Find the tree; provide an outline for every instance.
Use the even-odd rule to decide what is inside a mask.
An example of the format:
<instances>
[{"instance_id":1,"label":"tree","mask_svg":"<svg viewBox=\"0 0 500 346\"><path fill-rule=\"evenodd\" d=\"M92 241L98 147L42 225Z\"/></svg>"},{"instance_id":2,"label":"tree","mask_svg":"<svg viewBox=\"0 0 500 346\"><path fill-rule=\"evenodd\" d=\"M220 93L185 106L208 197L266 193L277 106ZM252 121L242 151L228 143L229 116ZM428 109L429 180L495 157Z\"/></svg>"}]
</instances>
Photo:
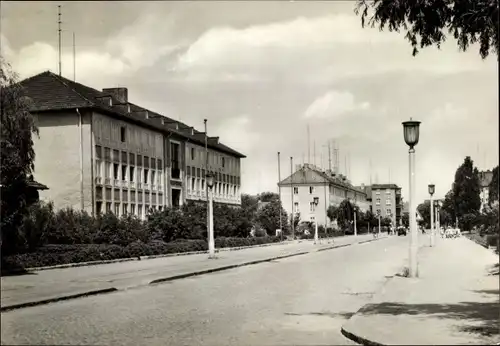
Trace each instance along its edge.
<instances>
[{"instance_id":1,"label":"tree","mask_svg":"<svg viewBox=\"0 0 500 346\"><path fill-rule=\"evenodd\" d=\"M421 215L423 220L421 221L425 228L430 228L430 200L426 200L425 202L418 205L417 208L418 213Z\"/></svg>"},{"instance_id":2,"label":"tree","mask_svg":"<svg viewBox=\"0 0 500 346\"><path fill-rule=\"evenodd\" d=\"M272 192L264 192L257 196L257 197L259 201L264 202L279 201L279 194Z\"/></svg>"},{"instance_id":3,"label":"tree","mask_svg":"<svg viewBox=\"0 0 500 346\"><path fill-rule=\"evenodd\" d=\"M404 212L402 215L402 223L404 227L409 227L409 212Z\"/></svg>"},{"instance_id":4,"label":"tree","mask_svg":"<svg viewBox=\"0 0 500 346\"><path fill-rule=\"evenodd\" d=\"M35 153L33 147L32 133L38 135L38 130L30 111L30 103L23 95L23 91L17 76L12 70L9 64L0 55L0 90L1 138L0 186L1 190L1 222L0 220L2 254L6 255L15 250L19 239L18 229L29 206L27 183L33 173Z\"/></svg>"},{"instance_id":5,"label":"tree","mask_svg":"<svg viewBox=\"0 0 500 346\"><path fill-rule=\"evenodd\" d=\"M471 44L478 42L480 56L484 59L492 52L498 54L499 45L498 34L499 30L498 19L499 12L498 0L436 0L432 1L424 0L358 0L355 13L361 16L361 23L363 27L367 24L372 27L378 24L381 31L387 27L389 31L394 31L398 32L402 29L406 32L405 37L410 43L413 48L413 57L417 54L419 49L434 45L439 48L446 39L446 30L456 40L460 50L466 51ZM369 10L373 13L368 20Z\"/></svg>"},{"instance_id":6,"label":"tree","mask_svg":"<svg viewBox=\"0 0 500 346\"><path fill-rule=\"evenodd\" d=\"M280 228L280 208L281 210L281 218L283 230L288 228L288 220L286 211L282 208L281 203L277 200L273 200L259 210L257 212L255 219L256 223L266 230L268 235L274 235L276 230Z\"/></svg>"},{"instance_id":7,"label":"tree","mask_svg":"<svg viewBox=\"0 0 500 346\"><path fill-rule=\"evenodd\" d=\"M381 219L381 226L386 227L387 227L391 226L392 222L392 219L391 218L386 216Z\"/></svg>"},{"instance_id":8,"label":"tree","mask_svg":"<svg viewBox=\"0 0 500 346\"><path fill-rule=\"evenodd\" d=\"M349 199L344 199L337 208L335 220L336 219L339 226L343 229L351 229L351 226L354 219L354 212L359 213L359 208L356 204L351 203Z\"/></svg>"},{"instance_id":9,"label":"tree","mask_svg":"<svg viewBox=\"0 0 500 346\"><path fill-rule=\"evenodd\" d=\"M492 179L489 185L488 190L488 201L490 205L495 201L499 201L499 178L498 171L499 167L498 165L493 169L492 174Z\"/></svg>"},{"instance_id":10,"label":"tree","mask_svg":"<svg viewBox=\"0 0 500 346\"><path fill-rule=\"evenodd\" d=\"M481 206L480 193L480 185L478 169L473 167L473 162L468 155L464 160L464 162L457 170L455 174L455 180L453 186L453 197L455 216L460 218L467 214L478 214Z\"/></svg>"},{"instance_id":11,"label":"tree","mask_svg":"<svg viewBox=\"0 0 500 346\"><path fill-rule=\"evenodd\" d=\"M332 205L330 205L327 210L327 216L331 222L334 222L337 216L338 208L336 206Z\"/></svg>"},{"instance_id":12,"label":"tree","mask_svg":"<svg viewBox=\"0 0 500 346\"><path fill-rule=\"evenodd\" d=\"M375 227L378 223L377 217L376 216L372 211L368 210L364 215L364 221L367 226L370 225L371 228Z\"/></svg>"},{"instance_id":13,"label":"tree","mask_svg":"<svg viewBox=\"0 0 500 346\"><path fill-rule=\"evenodd\" d=\"M443 204L440 210L440 220L441 224L450 225L454 224L455 220L456 220L455 205L453 191L453 189L447 193L443 202Z\"/></svg>"}]
</instances>

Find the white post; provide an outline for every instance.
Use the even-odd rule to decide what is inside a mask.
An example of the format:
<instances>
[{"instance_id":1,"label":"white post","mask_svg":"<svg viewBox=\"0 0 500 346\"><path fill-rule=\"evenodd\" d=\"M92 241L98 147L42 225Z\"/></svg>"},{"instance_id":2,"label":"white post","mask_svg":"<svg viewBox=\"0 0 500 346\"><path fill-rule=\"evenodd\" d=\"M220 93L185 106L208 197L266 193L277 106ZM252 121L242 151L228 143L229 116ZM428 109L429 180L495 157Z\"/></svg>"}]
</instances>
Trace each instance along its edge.
<instances>
[{"instance_id":1,"label":"white post","mask_svg":"<svg viewBox=\"0 0 500 346\"><path fill-rule=\"evenodd\" d=\"M214 240L213 213L213 187L209 189L209 245L209 258L215 258L215 244Z\"/></svg>"},{"instance_id":2,"label":"white post","mask_svg":"<svg viewBox=\"0 0 500 346\"><path fill-rule=\"evenodd\" d=\"M354 236L357 236L357 230L356 217L356 213L354 210Z\"/></svg>"},{"instance_id":3,"label":"white post","mask_svg":"<svg viewBox=\"0 0 500 346\"><path fill-rule=\"evenodd\" d=\"M381 230L381 217L379 213L378 220L378 236L380 236Z\"/></svg>"},{"instance_id":4,"label":"white post","mask_svg":"<svg viewBox=\"0 0 500 346\"><path fill-rule=\"evenodd\" d=\"M434 219L434 213L433 196L434 195L430 194L430 219L431 225L430 246L433 247L434 247L435 243L435 238Z\"/></svg>"},{"instance_id":5,"label":"white post","mask_svg":"<svg viewBox=\"0 0 500 346\"><path fill-rule=\"evenodd\" d=\"M409 151L409 169L410 173L409 180L410 191L409 195L410 205L410 235L409 258L409 276L416 279L418 271L417 255L418 245L418 239L416 219L416 215L415 186L415 151L413 147Z\"/></svg>"}]
</instances>

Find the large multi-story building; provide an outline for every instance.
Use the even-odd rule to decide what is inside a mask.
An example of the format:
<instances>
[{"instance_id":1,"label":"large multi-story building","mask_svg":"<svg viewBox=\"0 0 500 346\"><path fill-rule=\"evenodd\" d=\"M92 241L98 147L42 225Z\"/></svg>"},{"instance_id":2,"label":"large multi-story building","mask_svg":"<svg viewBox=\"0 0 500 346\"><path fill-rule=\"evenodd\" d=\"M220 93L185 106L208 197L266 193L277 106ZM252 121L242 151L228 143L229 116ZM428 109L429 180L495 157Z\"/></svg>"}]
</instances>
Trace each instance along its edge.
<instances>
[{"instance_id":1,"label":"large multi-story building","mask_svg":"<svg viewBox=\"0 0 500 346\"><path fill-rule=\"evenodd\" d=\"M319 224L330 225L330 221L327 216L327 210L330 205L338 206L344 199L348 199L359 206L360 210L365 211L369 209L369 205L366 193L352 185L345 176L335 174L330 171L323 171L314 165L304 164L297 169L293 174L278 183L281 190L281 199L283 207L288 214L300 215L302 221L309 221L315 218ZM318 203L317 206L314 202L315 198Z\"/></svg>"},{"instance_id":2,"label":"large multi-story building","mask_svg":"<svg viewBox=\"0 0 500 346\"><path fill-rule=\"evenodd\" d=\"M241 160L245 156L219 142L219 137L207 137L205 133L197 131L192 127L129 102L127 88L110 88L100 91L69 80L50 72L44 72L20 82L39 130L39 137L34 136L35 164L35 175L50 188L40 193L41 199L53 201L56 208L71 207L88 211L92 215L107 211L120 215L129 213L142 217L151 209L161 209L166 206L180 206L187 200L203 201L207 199L205 181L207 171L215 175L214 202L240 205L241 171ZM205 142L208 150L208 161L205 152Z\"/></svg>"},{"instance_id":3,"label":"large multi-story building","mask_svg":"<svg viewBox=\"0 0 500 346\"><path fill-rule=\"evenodd\" d=\"M489 186L492 180L493 176L493 172L489 170L485 171L483 171L479 172L480 189L480 193L481 205L480 211L483 211L484 207L488 205L489 199Z\"/></svg>"},{"instance_id":4,"label":"large multi-story building","mask_svg":"<svg viewBox=\"0 0 500 346\"><path fill-rule=\"evenodd\" d=\"M382 217L388 217L392 220L394 225L401 225L401 217L403 205L402 201L401 192L401 188L395 184L372 184L371 188L372 210L375 215L379 215Z\"/></svg>"}]
</instances>

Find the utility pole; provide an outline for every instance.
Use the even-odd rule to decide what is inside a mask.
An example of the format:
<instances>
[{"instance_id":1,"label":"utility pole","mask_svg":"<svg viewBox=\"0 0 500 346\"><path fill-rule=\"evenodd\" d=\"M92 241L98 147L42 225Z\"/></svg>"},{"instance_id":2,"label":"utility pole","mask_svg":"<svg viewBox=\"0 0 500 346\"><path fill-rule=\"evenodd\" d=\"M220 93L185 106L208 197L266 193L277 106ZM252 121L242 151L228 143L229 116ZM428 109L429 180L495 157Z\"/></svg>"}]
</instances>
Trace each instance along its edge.
<instances>
[{"instance_id":1,"label":"utility pole","mask_svg":"<svg viewBox=\"0 0 500 346\"><path fill-rule=\"evenodd\" d=\"M329 169L331 172L332 168L331 155L330 142L329 140L328 145L328 155Z\"/></svg>"},{"instance_id":2,"label":"utility pole","mask_svg":"<svg viewBox=\"0 0 500 346\"><path fill-rule=\"evenodd\" d=\"M280 152L278 152L278 178L279 206L280 218L279 222L280 226L280 232L281 242L283 239L282 218L282 211L281 192L281 183L280 164ZM293 209L293 204L292 207Z\"/></svg>"},{"instance_id":3,"label":"utility pole","mask_svg":"<svg viewBox=\"0 0 500 346\"><path fill-rule=\"evenodd\" d=\"M311 159L310 155L311 157L310 146L310 128L308 123L307 128L307 137L308 145L307 143L308 149L308 162L306 163L310 164L311 163Z\"/></svg>"},{"instance_id":4,"label":"utility pole","mask_svg":"<svg viewBox=\"0 0 500 346\"><path fill-rule=\"evenodd\" d=\"M58 55L59 59L58 63L59 67L59 76L61 76L61 69L62 71L61 62L61 20L61 5L58 5Z\"/></svg>"},{"instance_id":5,"label":"utility pole","mask_svg":"<svg viewBox=\"0 0 500 346\"><path fill-rule=\"evenodd\" d=\"M291 194L291 204L292 202L291 211L291 223L292 235L292 239L295 240L294 218L294 200L293 181L293 157L290 157L290 162L291 174L290 178Z\"/></svg>"}]
</instances>

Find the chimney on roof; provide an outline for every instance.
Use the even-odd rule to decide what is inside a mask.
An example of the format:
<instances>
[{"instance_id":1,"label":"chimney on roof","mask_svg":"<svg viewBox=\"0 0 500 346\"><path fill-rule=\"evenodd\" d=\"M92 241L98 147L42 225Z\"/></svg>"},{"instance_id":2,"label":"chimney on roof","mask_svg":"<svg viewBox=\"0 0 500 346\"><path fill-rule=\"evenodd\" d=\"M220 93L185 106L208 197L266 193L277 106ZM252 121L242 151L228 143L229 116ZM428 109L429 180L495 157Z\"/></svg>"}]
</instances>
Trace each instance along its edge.
<instances>
[{"instance_id":1,"label":"chimney on roof","mask_svg":"<svg viewBox=\"0 0 500 346\"><path fill-rule=\"evenodd\" d=\"M114 97L119 103L120 104L127 104L128 102L128 89L124 87L120 87L116 88L108 88L102 89L103 93L107 93Z\"/></svg>"},{"instance_id":2,"label":"chimney on roof","mask_svg":"<svg viewBox=\"0 0 500 346\"><path fill-rule=\"evenodd\" d=\"M295 171L297 171L301 169L301 164L296 164L295 167Z\"/></svg>"},{"instance_id":3,"label":"chimney on roof","mask_svg":"<svg viewBox=\"0 0 500 346\"><path fill-rule=\"evenodd\" d=\"M112 100L111 96L107 96L108 95L104 96L100 96L96 98L101 101L107 105L112 106Z\"/></svg>"}]
</instances>

